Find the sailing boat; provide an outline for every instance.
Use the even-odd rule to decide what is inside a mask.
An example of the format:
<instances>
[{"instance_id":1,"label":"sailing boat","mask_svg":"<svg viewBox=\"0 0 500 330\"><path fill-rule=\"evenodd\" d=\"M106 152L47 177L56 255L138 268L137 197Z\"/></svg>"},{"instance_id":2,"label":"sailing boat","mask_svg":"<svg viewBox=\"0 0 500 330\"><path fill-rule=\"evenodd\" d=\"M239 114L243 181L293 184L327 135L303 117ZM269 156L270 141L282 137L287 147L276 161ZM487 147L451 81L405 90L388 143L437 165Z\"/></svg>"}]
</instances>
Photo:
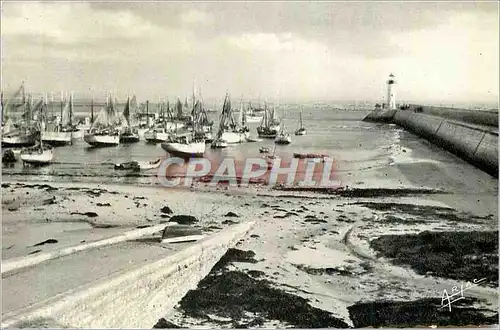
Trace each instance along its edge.
<instances>
[{"instance_id":1,"label":"sailing boat","mask_svg":"<svg viewBox=\"0 0 500 330\"><path fill-rule=\"evenodd\" d=\"M26 101L24 83L23 81L19 88L13 95L11 99L7 103L3 109L2 117L2 121L6 120L2 128L2 138L1 143L3 147L14 147L31 146L35 145L37 138L40 133L38 129L31 124L32 114L31 96ZM20 107L24 107L24 112L21 120L14 122L14 118L11 114L12 111ZM22 99L21 104L17 104L16 100L21 93L22 91Z\"/></svg>"},{"instance_id":2,"label":"sailing boat","mask_svg":"<svg viewBox=\"0 0 500 330\"><path fill-rule=\"evenodd\" d=\"M170 154L174 156L180 156L188 158L202 157L205 151L205 140L203 136L204 135L199 120L201 118L196 118L193 122L193 130L184 134L173 137L172 140L162 143L161 147Z\"/></svg>"},{"instance_id":3,"label":"sailing boat","mask_svg":"<svg viewBox=\"0 0 500 330\"><path fill-rule=\"evenodd\" d=\"M246 119L248 123L258 123L262 121L263 117L256 114L256 109L253 108L251 104L251 102L249 102L248 105L246 112Z\"/></svg>"},{"instance_id":4,"label":"sailing boat","mask_svg":"<svg viewBox=\"0 0 500 330\"><path fill-rule=\"evenodd\" d=\"M219 129L217 133L216 139L212 142L211 147L212 149L225 148L229 145L228 144L222 137L224 130L224 121L222 120L220 120L219 125Z\"/></svg>"},{"instance_id":5,"label":"sailing boat","mask_svg":"<svg viewBox=\"0 0 500 330\"><path fill-rule=\"evenodd\" d=\"M248 131L248 127L241 127L241 119L236 123L232 115L231 103L228 94L226 94L220 119L220 123L219 128L221 139L225 141L229 144L233 144L245 142ZM241 111L239 116L241 117Z\"/></svg>"},{"instance_id":6,"label":"sailing boat","mask_svg":"<svg viewBox=\"0 0 500 330\"><path fill-rule=\"evenodd\" d=\"M148 131L144 133L145 140L149 143L156 143L168 141L170 137L169 129L172 130L172 123L165 120L164 115L164 107L165 107L164 103L158 103L160 113L158 121ZM167 115L169 112L167 110Z\"/></svg>"},{"instance_id":7,"label":"sailing boat","mask_svg":"<svg viewBox=\"0 0 500 330\"><path fill-rule=\"evenodd\" d=\"M284 122L282 122L280 130L275 140L275 144L277 144L286 145L291 143L291 138L290 134L286 131L285 127ZM283 118L284 116L284 109L283 111Z\"/></svg>"},{"instance_id":8,"label":"sailing boat","mask_svg":"<svg viewBox=\"0 0 500 330\"><path fill-rule=\"evenodd\" d=\"M295 135L298 136L302 136L307 134L307 130L303 127L302 116L302 111L301 109L300 116L300 120L299 118L300 126L295 132Z\"/></svg>"},{"instance_id":9,"label":"sailing boat","mask_svg":"<svg viewBox=\"0 0 500 330\"><path fill-rule=\"evenodd\" d=\"M108 97L107 103L105 108L102 108L97 117L90 130L86 133L83 140L92 146L115 146L119 144L120 136L119 132L116 128L116 114L113 102Z\"/></svg>"},{"instance_id":10,"label":"sailing boat","mask_svg":"<svg viewBox=\"0 0 500 330\"><path fill-rule=\"evenodd\" d=\"M45 145L42 140L41 134L39 134L39 144L33 147L23 148L20 153L20 158L23 163L23 165L27 164L42 165L50 163L52 160L54 155L54 151L53 147L49 145ZM43 119L42 110L43 112L44 107L40 107L39 115L38 118L40 126L41 126Z\"/></svg>"},{"instance_id":11,"label":"sailing boat","mask_svg":"<svg viewBox=\"0 0 500 330\"><path fill-rule=\"evenodd\" d=\"M125 119L125 124L123 128L122 126L122 129L119 140L120 143L132 143L140 141L139 134L137 127L131 125L131 108L130 97L127 97L127 101L122 115Z\"/></svg>"},{"instance_id":12,"label":"sailing boat","mask_svg":"<svg viewBox=\"0 0 500 330\"><path fill-rule=\"evenodd\" d=\"M275 140L275 144L280 144L284 145L292 143L291 142L291 137L284 127L284 125L283 124Z\"/></svg>"},{"instance_id":13,"label":"sailing boat","mask_svg":"<svg viewBox=\"0 0 500 330\"><path fill-rule=\"evenodd\" d=\"M42 141L48 144L56 146L57 145L63 145L70 144L74 138L82 138L81 131L77 129L72 125L73 103L73 94L70 94L70 98L63 108L63 95L61 92L61 103L60 118L59 123L54 122L50 122L46 123L45 127L41 132L42 137Z\"/></svg>"},{"instance_id":14,"label":"sailing boat","mask_svg":"<svg viewBox=\"0 0 500 330\"><path fill-rule=\"evenodd\" d=\"M259 137L264 138L270 138L274 139L277 135L280 128L279 122L276 119L274 115L275 111L274 110L269 111L266 102L265 107L264 116L259 127L257 127L257 132Z\"/></svg>"}]
</instances>

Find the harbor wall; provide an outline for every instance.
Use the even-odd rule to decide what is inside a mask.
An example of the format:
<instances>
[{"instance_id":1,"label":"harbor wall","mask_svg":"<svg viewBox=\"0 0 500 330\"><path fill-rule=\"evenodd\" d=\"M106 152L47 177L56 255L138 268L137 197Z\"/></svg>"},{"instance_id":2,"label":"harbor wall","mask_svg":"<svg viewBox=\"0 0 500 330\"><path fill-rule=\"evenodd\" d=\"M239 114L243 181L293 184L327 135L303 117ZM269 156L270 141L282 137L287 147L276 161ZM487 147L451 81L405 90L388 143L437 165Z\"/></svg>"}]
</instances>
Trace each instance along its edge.
<instances>
[{"instance_id":1,"label":"harbor wall","mask_svg":"<svg viewBox=\"0 0 500 330\"><path fill-rule=\"evenodd\" d=\"M17 327L23 324L35 325L39 323L48 324L52 327L91 328L151 328L175 306L189 290L196 288L199 281L205 277L230 247L234 246L253 226L253 222L240 223L188 246L182 250L157 261L114 275L109 278L55 297L9 316L2 321L2 328L9 327Z\"/></svg>"},{"instance_id":2,"label":"harbor wall","mask_svg":"<svg viewBox=\"0 0 500 330\"><path fill-rule=\"evenodd\" d=\"M375 110L364 119L364 121L369 121L390 122L395 123L441 147L444 149L453 153L495 177L498 178L498 132L491 127L480 127L463 122L459 122L446 118L423 113L418 113L408 110L396 110L392 120L387 120L387 113L382 120L380 110ZM483 114L479 114L479 118L476 122L484 119Z\"/></svg>"},{"instance_id":3,"label":"harbor wall","mask_svg":"<svg viewBox=\"0 0 500 330\"><path fill-rule=\"evenodd\" d=\"M456 108L446 107L427 106L421 105L409 104L409 110L415 112L438 116L459 121L461 121L472 124L483 125L489 126L498 127L498 110L473 110Z\"/></svg>"}]
</instances>

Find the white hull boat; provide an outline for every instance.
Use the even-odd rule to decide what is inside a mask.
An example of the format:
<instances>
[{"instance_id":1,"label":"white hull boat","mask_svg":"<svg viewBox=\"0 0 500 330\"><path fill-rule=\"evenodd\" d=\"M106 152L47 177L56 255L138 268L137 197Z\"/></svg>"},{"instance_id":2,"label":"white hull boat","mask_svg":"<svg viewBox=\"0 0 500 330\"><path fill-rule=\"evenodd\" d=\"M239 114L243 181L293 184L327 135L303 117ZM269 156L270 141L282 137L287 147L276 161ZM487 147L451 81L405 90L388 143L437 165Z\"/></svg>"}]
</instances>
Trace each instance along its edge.
<instances>
[{"instance_id":1,"label":"white hull boat","mask_svg":"<svg viewBox=\"0 0 500 330\"><path fill-rule=\"evenodd\" d=\"M52 145L63 145L70 144L72 140L71 132L60 132L42 131L42 141L45 143Z\"/></svg>"},{"instance_id":2,"label":"white hull boat","mask_svg":"<svg viewBox=\"0 0 500 330\"><path fill-rule=\"evenodd\" d=\"M182 136L171 142L163 142L161 145L162 148L169 153L175 156L176 155L192 157L200 157L204 154L206 146L204 140L189 141L187 136Z\"/></svg>"},{"instance_id":3,"label":"white hull boat","mask_svg":"<svg viewBox=\"0 0 500 330\"><path fill-rule=\"evenodd\" d=\"M119 134L95 134L89 133L84 136L84 141L90 145L93 146L114 146L118 145L120 141L120 137Z\"/></svg>"},{"instance_id":4,"label":"white hull boat","mask_svg":"<svg viewBox=\"0 0 500 330\"><path fill-rule=\"evenodd\" d=\"M2 140L1 142L2 146L8 147L11 146L13 147L18 146L32 146L36 144L37 138L37 133L35 132L29 132L25 133L21 132L9 132L2 136Z\"/></svg>"},{"instance_id":5,"label":"white hull boat","mask_svg":"<svg viewBox=\"0 0 500 330\"><path fill-rule=\"evenodd\" d=\"M161 163L161 159L159 159L155 161L143 162L145 161L139 162L138 162L140 169L143 170L155 169L159 167Z\"/></svg>"},{"instance_id":6,"label":"white hull boat","mask_svg":"<svg viewBox=\"0 0 500 330\"><path fill-rule=\"evenodd\" d=\"M261 142L264 141L260 138L256 138L248 136L247 138L247 142Z\"/></svg>"},{"instance_id":7,"label":"white hull boat","mask_svg":"<svg viewBox=\"0 0 500 330\"><path fill-rule=\"evenodd\" d=\"M263 117L264 116L248 116L247 114L246 118L246 122L249 123L260 123L262 121Z\"/></svg>"},{"instance_id":8,"label":"white hull boat","mask_svg":"<svg viewBox=\"0 0 500 330\"><path fill-rule=\"evenodd\" d=\"M228 144L234 144L241 143L246 141L246 135L245 133L233 132L223 132L221 138L223 140Z\"/></svg>"},{"instance_id":9,"label":"white hull boat","mask_svg":"<svg viewBox=\"0 0 500 330\"><path fill-rule=\"evenodd\" d=\"M144 138L146 141L151 143L164 142L168 141L170 139L170 135L166 130L162 129L158 129L154 130L150 130L144 133Z\"/></svg>"},{"instance_id":10,"label":"white hull boat","mask_svg":"<svg viewBox=\"0 0 500 330\"><path fill-rule=\"evenodd\" d=\"M211 144L211 148L214 149L222 148L226 148L228 145L226 141L219 139L220 140L216 140Z\"/></svg>"},{"instance_id":11,"label":"white hull boat","mask_svg":"<svg viewBox=\"0 0 500 330\"><path fill-rule=\"evenodd\" d=\"M185 124L182 122L166 122L165 125L166 130L171 131L175 131L177 129L181 129L185 127Z\"/></svg>"},{"instance_id":12,"label":"white hull boat","mask_svg":"<svg viewBox=\"0 0 500 330\"><path fill-rule=\"evenodd\" d=\"M41 165L50 163L53 159L53 148L49 146L38 146L24 149L21 151L20 156L21 161L25 164L37 164Z\"/></svg>"},{"instance_id":13,"label":"white hull boat","mask_svg":"<svg viewBox=\"0 0 500 330\"><path fill-rule=\"evenodd\" d=\"M303 136L307 134L307 132L305 128L303 128L296 130L295 133L296 136Z\"/></svg>"}]
</instances>

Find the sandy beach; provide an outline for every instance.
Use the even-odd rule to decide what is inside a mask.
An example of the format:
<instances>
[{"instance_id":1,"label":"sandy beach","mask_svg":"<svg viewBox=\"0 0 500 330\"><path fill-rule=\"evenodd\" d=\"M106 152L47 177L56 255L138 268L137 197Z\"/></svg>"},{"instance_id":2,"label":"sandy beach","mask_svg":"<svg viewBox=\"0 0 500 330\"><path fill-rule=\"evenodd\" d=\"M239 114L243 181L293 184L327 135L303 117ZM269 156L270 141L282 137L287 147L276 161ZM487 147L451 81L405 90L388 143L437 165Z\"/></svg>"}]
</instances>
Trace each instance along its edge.
<instances>
[{"instance_id":1,"label":"sandy beach","mask_svg":"<svg viewBox=\"0 0 500 330\"><path fill-rule=\"evenodd\" d=\"M432 188L352 188L338 191L282 189L278 190L254 186L248 188L210 187L200 185L194 188L175 188L63 183L37 183L3 182L4 197L2 206L3 260L33 255L114 236L136 228L167 223L174 215L191 215L198 220L189 226L199 227L206 234L214 233L237 222L257 220L255 227L235 248L230 250L196 289L188 293L174 310L168 312L156 326L211 327L299 326L304 327L356 327L372 325L481 324L491 324L498 306L497 256L498 228L495 213L474 213L450 207L441 201L448 193ZM47 296L127 267L128 263L149 262L182 247L178 244L160 248L146 240L138 240L87 252L82 260L77 254L63 258L48 286L34 288ZM453 306L454 313L444 313L440 307L443 291L481 277L487 280L467 290L462 305ZM30 281L41 275L34 270L25 269L4 279L4 293L16 295L14 291L29 292ZM60 289L54 284L63 279L70 264L101 269L88 276L81 272ZM33 300L29 293L8 303L8 310L14 310ZM404 318L395 311L407 302L412 314L411 320ZM386 314L368 317L371 308L387 308ZM418 315L417 305L422 305L431 312ZM295 306L295 318L288 317L290 305Z\"/></svg>"}]
</instances>

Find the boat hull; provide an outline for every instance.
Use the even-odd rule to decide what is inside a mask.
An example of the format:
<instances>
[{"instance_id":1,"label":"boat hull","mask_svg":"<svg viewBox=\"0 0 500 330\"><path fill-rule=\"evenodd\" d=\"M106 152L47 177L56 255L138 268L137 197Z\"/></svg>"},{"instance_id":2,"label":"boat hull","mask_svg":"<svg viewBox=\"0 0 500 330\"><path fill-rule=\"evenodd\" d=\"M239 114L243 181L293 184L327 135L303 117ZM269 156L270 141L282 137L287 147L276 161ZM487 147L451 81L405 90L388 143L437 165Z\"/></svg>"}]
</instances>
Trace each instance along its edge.
<instances>
[{"instance_id":1,"label":"boat hull","mask_svg":"<svg viewBox=\"0 0 500 330\"><path fill-rule=\"evenodd\" d=\"M246 137L245 133L225 132L223 133L222 134L221 139L225 141L228 144L236 144L241 143L246 141Z\"/></svg>"},{"instance_id":2,"label":"boat hull","mask_svg":"<svg viewBox=\"0 0 500 330\"><path fill-rule=\"evenodd\" d=\"M144 139L148 142L152 143L156 143L165 142L169 140L170 136L169 134L165 132L161 133L157 132L147 132L145 133L144 134Z\"/></svg>"},{"instance_id":3,"label":"boat hull","mask_svg":"<svg viewBox=\"0 0 500 330\"><path fill-rule=\"evenodd\" d=\"M47 164L51 162L53 158L53 150L51 149L49 150L44 150L38 153L34 152L29 153L25 153L21 152L20 156L20 160L24 163L33 164Z\"/></svg>"},{"instance_id":4,"label":"boat hull","mask_svg":"<svg viewBox=\"0 0 500 330\"><path fill-rule=\"evenodd\" d=\"M172 155L177 155L186 157L203 157L205 150L205 142L197 142L186 144L175 142L162 142L161 146L165 151Z\"/></svg>"},{"instance_id":5,"label":"boat hull","mask_svg":"<svg viewBox=\"0 0 500 330\"><path fill-rule=\"evenodd\" d=\"M263 117L264 116L247 116L246 118L246 122L251 123L260 123L262 121Z\"/></svg>"},{"instance_id":6,"label":"boat hull","mask_svg":"<svg viewBox=\"0 0 500 330\"><path fill-rule=\"evenodd\" d=\"M122 143L132 143L139 142L140 140L139 134L122 134L119 139L119 142Z\"/></svg>"},{"instance_id":7,"label":"boat hull","mask_svg":"<svg viewBox=\"0 0 500 330\"><path fill-rule=\"evenodd\" d=\"M119 135L102 135L86 134L84 137L84 141L90 145L93 146L115 146L119 144L119 139L120 141Z\"/></svg>"},{"instance_id":8,"label":"boat hull","mask_svg":"<svg viewBox=\"0 0 500 330\"><path fill-rule=\"evenodd\" d=\"M267 128L265 127L258 127L257 129L258 137L260 138L275 139L277 136L279 131L279 127L277 128L273 126Z\"/></svg>"},{"instance_id":9,"label":"boat hull","mask_svg":"<svg viewBox=\"0 0 500 330\"><path fill-rule=\"evenodd\" d=\"M217 140L218 141L215 141L211 144L211 148L214 149L222 148L226 148L228 145L225 141Z\"/></svg>"},{"instance_id":10,"label":"boat hull","mask_svg":"<svg viewBox=\"0 0 500 330\"><path fill-rule=\"evenodd\" d=\"M288 137L277 137L275 141L275 144L286 145L291 143L291 137L287 136Z\"/></svg>"},{"instance_id":11,"label":"boat hull","mask_svg":"<svg viewBox=\"0 0 500 330\"><path fill-rule=\"evenodd\" d=\"M36 143L37 138L37 134L36 133L32 133L30 134L21 134L12 136L6 135L7 136L2 136L2 140L1 143L3 147L21 147L34 146Z\"/></svg>"},{"instance_id":12,"label":"boat hull","mask_svg":"<svg viewBox=\"0 0 500 330\"><path fill-rule=\"evenodd\" d=\"M45 143L52 145L61 145L59 146L70 144L72 139L71 138L71 133L69 132L52 132L44 131L40 134L42 134L42 142Z\"/></svg>"},{"instance_id":13,"label":"boat hull","mask_svg":"<svg viewBox=\"0 0 500 330\"><path fill-rule=\"evenodd\" d=\"M298 136L303 136L307 134L307 131L305 129L301 130L300 129L296 131L295 130L295 135Z\"/></svg>"}]
</instances>

